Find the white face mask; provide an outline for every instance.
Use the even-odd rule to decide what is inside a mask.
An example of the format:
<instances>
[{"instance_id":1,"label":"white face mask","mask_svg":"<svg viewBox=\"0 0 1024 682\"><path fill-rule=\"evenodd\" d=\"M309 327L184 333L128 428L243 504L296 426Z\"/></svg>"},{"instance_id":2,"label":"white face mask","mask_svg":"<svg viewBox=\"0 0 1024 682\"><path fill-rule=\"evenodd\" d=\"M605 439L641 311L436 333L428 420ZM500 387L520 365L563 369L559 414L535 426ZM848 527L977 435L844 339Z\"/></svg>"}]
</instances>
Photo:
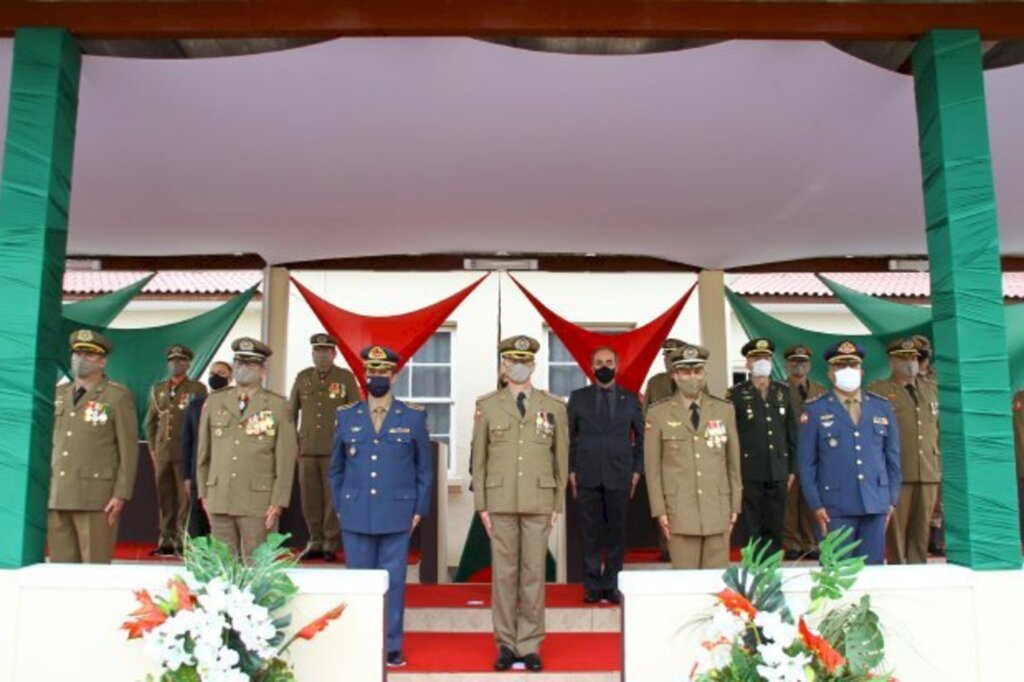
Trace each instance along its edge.
<instances>
[{"instance_id":1,"label":"white face mask","mask_svg":"<svg viewBox=\"0 0 1024 682\"><path fill-rule=\"evenodd\" d=\"M915 377L920 373L919 362L915 359L910 361L902 361L900 364L901 373L908 377Z\"/></svg>"},{"instance_id":2,"label":"white face mask","mask_svg":"<svg viewBox=\"0 0 1024 682\"><path fill-rule=\"evenodd\" d=\"M757 359L752 364L751 371L753 376L758 377L765 377L770 376L772 369L772 364L771 360L765 359Z\"/></svg>"},{"instance_id":3,"label":"white face mask","mask_svg":"<svg viewBox=\"0 0 1024 682\"><path fill-rule=\"evenodd\" d=\"M510 382L517 384L524 384L529 380L532 374L532 368L529 364L523 363L514 363L506 368L505 373Z\"/></svg>"},{"instance_id":4,"label":"white face mask","mask_svg":"<svg viewBox=\"0 0 1024 682\"><path fill-rule=\"evenodd\" d=\"M842 391L850 393L859 389L861 384L861 369L852 367L847 367L835 371L835 386Z\"/></svg>"}]
</instances>

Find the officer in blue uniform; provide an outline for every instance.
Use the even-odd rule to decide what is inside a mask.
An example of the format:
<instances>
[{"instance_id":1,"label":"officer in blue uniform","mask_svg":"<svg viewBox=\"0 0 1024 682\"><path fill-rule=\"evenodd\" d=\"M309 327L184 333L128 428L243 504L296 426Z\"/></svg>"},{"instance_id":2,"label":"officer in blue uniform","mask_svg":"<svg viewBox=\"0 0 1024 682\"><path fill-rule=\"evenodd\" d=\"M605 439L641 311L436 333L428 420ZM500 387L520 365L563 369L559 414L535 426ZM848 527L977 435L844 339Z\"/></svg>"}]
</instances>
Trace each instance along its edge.
<instances>
[{"instance_id":1,"label":"officer in blue uniform","mask_svg":"<svg viewBox=\"0 0 1024 682\"><path fill-rule=\"evenodd\" d=\"M850 541L861 540L857 552L865 555L868 564L883 564L885 557L885 529L897 503L901 486L901 476L898 427L892 407L886 398L861 390L864 350L855 342L844 340L833 345L825 353L833 390L805 404L800 420L799 457L800 483L821 535L836 528L849 527L853 529Z\"/></svg>"},{"instance_id":2,"label":"officer in blue uniform","mask_svg":"<svg viewBox=\"0 0 1024 682\"><path fill-rule=\"evenodd\" d=\"M410 535L422 517L430 511L430 492L433 473L426 413L422 407L404 403L394 398L391 391L391 379L399 359L395 352L382 346L370 346L361 352L367 379L368 399L341 407L338 412L329 476L334 503L340 518L346 566L355 569L385 569L389 576L387 607L387 663L391 668L405 665L402 651L405 582Z\"/></svg>"}]
</instances>

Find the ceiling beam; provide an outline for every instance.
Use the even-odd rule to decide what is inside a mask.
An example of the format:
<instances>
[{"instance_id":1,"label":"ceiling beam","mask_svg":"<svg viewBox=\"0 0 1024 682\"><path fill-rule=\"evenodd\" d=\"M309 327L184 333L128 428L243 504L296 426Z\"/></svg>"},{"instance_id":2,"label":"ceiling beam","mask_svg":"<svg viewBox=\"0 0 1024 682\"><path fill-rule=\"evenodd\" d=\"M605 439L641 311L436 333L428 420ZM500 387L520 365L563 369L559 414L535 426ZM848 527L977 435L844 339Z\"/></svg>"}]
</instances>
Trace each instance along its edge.
<instances>
[{"instance_id":1,"label":"ceiling beam","mask_svg":"<svg viewBox=\"0 0 1024 682\"><path fill-rule=\"evenodd\" d=\"M204 0L157 2L95 0L61 1L4 0L0 5L0 35L10 35L21 26L61 26L83 39L290 38L330 38L342 36L471 36L492 37L531 36L671 37L697 39L730 39L914 40L935 28L974 28L987 40L1024 38L1024 2L845 2L718 0L386 0Z\"/></svg>"}]
</instances>

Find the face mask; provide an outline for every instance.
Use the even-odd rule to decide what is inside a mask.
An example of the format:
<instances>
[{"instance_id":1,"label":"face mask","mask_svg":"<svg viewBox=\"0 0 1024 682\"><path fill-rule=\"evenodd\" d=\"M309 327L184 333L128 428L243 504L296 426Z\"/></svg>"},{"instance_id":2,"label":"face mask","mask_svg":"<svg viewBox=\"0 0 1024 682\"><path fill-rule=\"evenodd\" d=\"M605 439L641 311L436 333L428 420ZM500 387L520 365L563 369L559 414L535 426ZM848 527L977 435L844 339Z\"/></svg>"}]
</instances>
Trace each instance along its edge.
<instances>
[{"instance_id":1,"label":"face mask","mask_svg":"<svg viewBox=\"0 0 1024 682\"><path fill-rule=\"evenodd\" d=\"M524 363L516 363L507 368L505 373L511 383L520 384L526 383L530 378L532 374L532 368L528 365Z\"/></svg>"},{"instance_id":2,"label":"face mask","mask_svg":"<svg viewBox=\"0 0 1024 682\"><path fill-rule=\"evenodd\" d=\"M261 372L259 366L251 365L236 365L234 369L234 375L236 382L239 386L251 386L257 384L261 379Z\"/></svg>"},{"instance_id":3,"label":"face mask","mask_svg":"<svg viewBox=\"0 0 1024 682\"><path fill-rule=\"evenodd\" d=\"M795 363L796 364L791 365L790 370L790 375L797 377L802 377L806 376L809 372L810 364L805 362Z\"/></svg>"},{"instance_id":4,"label":"face mask","mask_svg":"<svg viewBox=\"0 0 1024 682\"><path fill-rule=\"evenodd\" d=\"M229 382L227 378L217 374L210 374L208 378L208 384L212 390L219 390L227 386Z\"/></svg>"},{"instance_id":5,"label":"face mask","mask_svg":"<svg viewBox=\"0 0 1024 682\"><path fill-rule=\"evenodd\" d=\"M93 375L99 368L98 363L78 355L72 355L71 364L72 374L77 378L87 378Z\"/></svg>"},{"instance_id":6,"label":"face mask","mask_svg":"<svg viewBox=\"0 0 1024 682\"><path fill-rule=\"evenodd\" d=\"M770 376L772 369L772 364L771 360L765 359L758 359L753 362L751 369L753 376L758 377L765 377Z\"/></svg>"},{"instance_id":7,"label":"face mask","mask_svg":"<svg viewBox=\"0 0 1024 682\"><path fill-rule=\"evenodd\" d=\"M900 363L900 371L904 376L915 377L919 374L919 362L915 360L910 361L904 361Z\"/></svg>"},{"instance_id":8,"label":"face mask","mask_svg":"<svg viewBox=\"0 0 1024 682\"><path fill-rule=\"evenodd\" d=\"M382 397L390 391L391 387L391 378L387 376L375 375L371 375L367 377L367 392L372 396L376 398Z\"/></svg>"},{"instance_id":9,"label":"face mask","mask_svg":"<svg viewBox=\"0 0 1024 682\"><path fill-rule=\"evenodd\" d=\"M701 392L703 390L705 381L702 379L691 377L681 379L676 379L677 384L685 397L692 398L697 397Z\"/></svg>"},{"instance_id":10,"label":"face mask","mask_svg":"<svg viewBox=\"0 0 1024 682\"><path fill-rule=\"evenodd\" d=\"M850 393L859 389L861 384L861 372L859 368L849 367L838 369L835 373L835 386L842 391Z\"/></svg>"},{"instance_id":11,"label":"face mask","mask_svg":"<svg viewBox=\"0 0 1024 682\"><path fill-rule=\"evenodd\" d=\"M187 364L174 361L170 361L168 364L168 372L171 377L179 377L185 374L187 370Z\"/></svg>"},{"instance_id":12,"label":"face mask","mask_svg":"<svg viewBox=\"0 0 1024 682\"><path fill-rule=\"evenodd\" d=\"M313 361L315 368L319 371L323 372L329 369L332 364L332 359L329 355L313 354Z\"/></svg>"},{"instance_id":13,"label":"face mask","mask_svg":"<svg viewBox=\"0 0 1024 682\"><path fill-rule=\"evenodd\" d=\"M598 382L602 384L610 384L614 378L616 373L614 368L606 366L603 366L595 370L595 376Z\"/></svg>"}]
</instances>

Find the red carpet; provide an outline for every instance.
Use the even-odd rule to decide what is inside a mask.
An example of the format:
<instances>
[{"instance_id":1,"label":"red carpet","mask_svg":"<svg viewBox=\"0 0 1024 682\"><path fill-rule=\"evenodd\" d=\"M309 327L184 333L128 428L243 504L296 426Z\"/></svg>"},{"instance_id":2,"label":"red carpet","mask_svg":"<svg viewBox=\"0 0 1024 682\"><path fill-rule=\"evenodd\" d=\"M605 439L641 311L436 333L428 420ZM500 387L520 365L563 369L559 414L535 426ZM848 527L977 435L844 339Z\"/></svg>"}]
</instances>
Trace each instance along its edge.
<instances>
[{"instance_id":1,"label":"red carpet","mask_svg":"<svg viewBox=\"0 0 1024 682\"><path fill-rule=\"evenodd\" d=\"M113 559L120 561L140 561L162 563L181 563L181 559L177 557L150 556L150 552L156 549L156 544L132 543L118 543L113 554ZM339 561L333 564L328 563L321 559L303 560L301 566L324 566L339 565L344 562L344 552L338 552ZM409 565L419 564L420 558L420 550L411 550L409 554ZM298 553L296 549L292 553Z\"/></svg>"},{"instance_id":2,"label":"red carpet","mask_svg":"<svg viewBox=\"0 0 1024 682\"><path fill-rule=\"evenodd\" d=\"M492 672L496 651L493 635L489 633L406 633L404 652L409 665L388 674L420 672ZM543 660L545 672L604 672L621 670L622 660L621 636L617 633L553 633L546 636L540 652Z\"/></svg>"},{"instance_id":3,"label":"red carpet","mask_svg":"<svg viewBox=\"0 0 1024 682\"><path fill-rule=\"evenodd\" d=\"M406 608L491 608L491 588L490 584L463 583L461 584L433 585L409 584L406 589ZM610 608L609 604L584 604L583 599L583 586L578 584L547 584L546 589L546 607L551 608Z\"/></svg>"}]
</instances>

